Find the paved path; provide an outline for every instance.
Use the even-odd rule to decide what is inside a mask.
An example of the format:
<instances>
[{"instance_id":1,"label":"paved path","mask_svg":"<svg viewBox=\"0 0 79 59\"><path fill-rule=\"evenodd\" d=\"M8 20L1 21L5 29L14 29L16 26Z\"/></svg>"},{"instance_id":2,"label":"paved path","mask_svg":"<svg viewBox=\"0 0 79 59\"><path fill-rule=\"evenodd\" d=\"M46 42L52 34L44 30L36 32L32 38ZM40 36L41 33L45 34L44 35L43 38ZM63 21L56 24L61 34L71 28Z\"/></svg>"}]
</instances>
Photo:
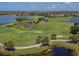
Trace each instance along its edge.
<instances>
[{"instance_id":1,"label":"paved path","mask_svg":"<svg viewBox=\"0 0 79 59\"><path fill-rule=\"evenodd\" d=\"M3 47L4 46L1 42L0 45L1 46Z\"/></svg>"},{"instance_id":2,"label":"paved path","mask_svg":"<svg viewBox=\"0 0 79 59\"><path fill-rule=\"evenodd\" d=\"M24 49L36 47L40 47L41 45L42 44L37 44L35 45L23 47L15 47L15 49Z\"/></svg>"},{"instance_id":3,"label":"paved path","mask_svg":"<svg viewBox=\"0 0 79 59\"><path fill-rule=\"evenodd\" d=\"M15 49L24 49L36 47L40 47L41 45L42 44L38 44L30 46L19 47L15 47ZM55 40L50 40L50 44L51 42L62 41L70 41L72 40L68 40L59 39ZM2 43L0 43L0 46L4 47ZM57 37L61 37L63 36L59 36Z\"/></svg>"},{"instance_id":4,"label":"paved path","mask_svg":"<svg viewBox=\"0 0 79 59\"><path fill-rule=\"evenodd\" d=\"M42 44L37 44L35 45L23 47L15 47L15 49L24 49L36 47L40 47L41 45ZM70 40L51 40L50 42L62 41L72 41Z\"/></svg>"},{"instance_id":5,"label":"paved path","mask_svg":"<svg viewBox=\"0 0 79 59\"><path fill-rule=\"evenodd\" d=\"M38 44L30 46L19 47L15 47L15 49L24 49L36 47L40 47L41 45L42 44ZM62 41L72 41L70 40L51 40L50 42ZM1 44L0 42L0 46L5 47Z\"/></svg>"}]
</instances>

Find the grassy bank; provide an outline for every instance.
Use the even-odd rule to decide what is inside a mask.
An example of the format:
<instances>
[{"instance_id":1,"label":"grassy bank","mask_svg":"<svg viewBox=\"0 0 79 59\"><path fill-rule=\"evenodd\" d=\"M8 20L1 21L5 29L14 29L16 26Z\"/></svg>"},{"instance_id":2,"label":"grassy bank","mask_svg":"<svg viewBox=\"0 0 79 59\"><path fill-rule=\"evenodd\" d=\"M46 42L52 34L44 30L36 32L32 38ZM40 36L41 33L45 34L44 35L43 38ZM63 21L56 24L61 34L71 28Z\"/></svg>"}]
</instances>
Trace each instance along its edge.
<instances>
[{"instance_id":1,"label":"grassy bank","mask_svg":"<svg viewBox=\"0 0 79 59\"><path fill-rule=\"evenodd\" d=\"M79 46L76 44L63 42L54 42L52 43L50 49L51 47L53 51L53 48L58 47L63 47L70 50L75 56L79 56Z\"/></svg>"},{"instance_id":2,"label":"grassy bank","mask_svg":"<svg viewBox=\"0 0 79 59\"><path fill-rule=\"evenodd\" d=\"M28 48L28 49L18 49L15 51L15 53L12 52L6 52L6 54L5 53L4 49L1 48L0 50L1 52L0 52L0 55L2 53L3 55L8 55L8 56L10 55L10 56L51 56L51 53L53 53L53 48L55 48L55 47L63 47L70 50L74 54L74 56L79 56L79 48L77 44L73 44L73 43L66 43L66 42L52 42L52 43L50 43L50 46L48 47L49 46L41 48L41 47L36 47L36 48ZM52 52L51 51L52 51ZM53 56L53 55L52 55Z\"/></svg>"}]
</instances>

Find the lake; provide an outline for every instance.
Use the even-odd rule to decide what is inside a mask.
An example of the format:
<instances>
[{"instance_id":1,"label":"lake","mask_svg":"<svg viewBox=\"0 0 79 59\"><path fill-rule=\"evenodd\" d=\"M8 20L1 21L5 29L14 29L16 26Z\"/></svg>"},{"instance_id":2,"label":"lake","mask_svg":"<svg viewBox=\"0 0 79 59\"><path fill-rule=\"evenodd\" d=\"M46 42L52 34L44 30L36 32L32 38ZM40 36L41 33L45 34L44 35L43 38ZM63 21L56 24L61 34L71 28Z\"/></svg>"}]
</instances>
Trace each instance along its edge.
<instances>
[{"instance_id":1,"label":"lake","mask_svg":"<svg viewBox=\"0 0 79 59\"><path fill-rule=\"evenodd\" d=\"M53 48L54 57L55 56L73 56L72 52L67 49L63 47L57 47Z\"/></svg>"},{"instance_id":2,"label":"lake","mask_svg":"<svg viewBox=\"0 0 79 59\"><path fill-rule=\"evenodd\" d=\"M7 24L7 23L15 21L16 18L32 18L32 16L22 16L10 15L1 15L0 18L0 24Z\"/></svg>"},{"instance_id":3,"label":"lake","mask_svg":"<svg viewBox=\"0 0 79 59\"><path fill-rule=\"evenodd\" d=\"M75 23L79 23L79 17L74 17L70 19L69 22Z\"/></svg>"}]
</instances>

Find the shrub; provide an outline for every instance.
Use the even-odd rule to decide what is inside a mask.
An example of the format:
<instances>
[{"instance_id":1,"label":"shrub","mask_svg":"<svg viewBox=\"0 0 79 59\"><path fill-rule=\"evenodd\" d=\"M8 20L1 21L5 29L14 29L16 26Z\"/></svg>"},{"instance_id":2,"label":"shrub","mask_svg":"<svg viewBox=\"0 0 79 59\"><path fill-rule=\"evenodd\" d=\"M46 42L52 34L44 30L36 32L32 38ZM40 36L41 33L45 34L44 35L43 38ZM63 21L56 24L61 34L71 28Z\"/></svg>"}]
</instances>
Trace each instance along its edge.
<instances>
[{"instance_id":1,"label":"shrub","mask_svg":"<svg viewBox=\"0 0 79 59\"><path fill-rule=\"evenodd\" d=\"M57 34L56 36L56 34L52 34L51 37L51 39L56 39Z\"/></svg>"}]
</instances>

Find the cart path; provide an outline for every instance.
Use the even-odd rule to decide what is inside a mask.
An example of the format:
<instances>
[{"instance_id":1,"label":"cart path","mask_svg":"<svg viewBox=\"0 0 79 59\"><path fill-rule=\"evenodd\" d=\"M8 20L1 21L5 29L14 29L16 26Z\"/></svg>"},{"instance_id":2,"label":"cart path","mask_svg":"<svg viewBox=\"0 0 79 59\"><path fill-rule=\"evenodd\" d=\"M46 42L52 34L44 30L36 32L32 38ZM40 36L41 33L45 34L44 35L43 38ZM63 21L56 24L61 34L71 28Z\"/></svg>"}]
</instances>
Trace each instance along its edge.
<instances>
[{"instance_id":1,"label":"cart path","mask_svg":"<svg viewBox=\"0 0 79 59\"><path fill-rule=\"evenodd\" d=\"M19 47L15 47L15 49L24 49L36 47L40 47L41 45L42 44L38 44L30 46ZM65 42L70 41L72 40L51 40L50 42L62 41L67 41ZM0 46L4 47L3 44L0 43Z\"/></svg>"},{"instance_id":2,"label":"cart path","mask_svg":"<svg viewBox=\"0 0 79 59\"><path fill-rule=\"evenodd\" d=\"M41 43L39 44L29 46L19 47L15 47L15 49L26 49L36 47L40 47L41 45ZM65 42L70 41L72 40L65 39L67 40L60 39L56 39L58 40L50 40L50 44L51 42L55 42L58 41L56 42L61 41L67 41ZM0 43L0 46L4 47L2 43ZM57 37L61 37L63 36L59 36Z\"/></svg>"},{"instance_id":3,"label":"cart path","mask_svg":"<svg viewBox=\"0 0 79 59\"><path fill-rule=\"evenodd\" d=\"M24 49L36 47L40 47L41 45L42 44L37 44L35 45L23 47L15 47L15 49ZM54 42L58 41L56 42L61 41L67 41L65 42L70 41L72 40L52 40L49 42Z\"/></svg>"}]
</instances>

